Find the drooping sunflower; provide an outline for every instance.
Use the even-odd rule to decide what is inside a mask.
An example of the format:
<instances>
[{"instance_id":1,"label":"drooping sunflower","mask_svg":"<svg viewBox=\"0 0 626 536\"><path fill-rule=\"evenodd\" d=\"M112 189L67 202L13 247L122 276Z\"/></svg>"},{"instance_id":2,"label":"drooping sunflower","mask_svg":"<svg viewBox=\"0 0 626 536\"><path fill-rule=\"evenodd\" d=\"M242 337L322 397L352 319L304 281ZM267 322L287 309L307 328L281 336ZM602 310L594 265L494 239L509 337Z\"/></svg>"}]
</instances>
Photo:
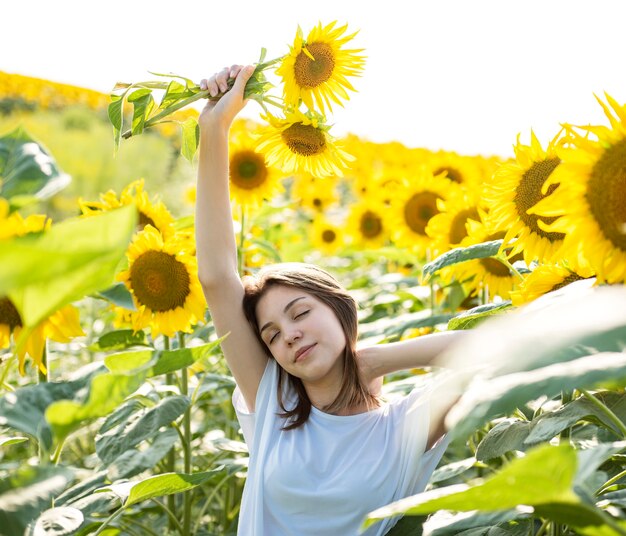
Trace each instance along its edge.
<instances>
[{"instance_id":1,"label":"drooping sunflower","mask_svg":"<svg viewBox=\"0 0 626 536\"><path fill-rule=\"evenodd\" d=\"M573 270L565 266L557 264L543 264L538 266L529 274L525 278L517 290L510 293L510 295L513 305L519 306L529 302L547 293L561 288L573 282L590 278L594 276L593 272L588 268L580 268Z\"/></svg>"},{"instance_id":2,"label":"drooping sunflower","mask_svg":"<svg viewBox=\"0 0 626 536\"><path fill-rule=\"evenodd\" d=\"M131 293L136 309L131 315L133 329L137 331L149 326L153 338L160 334L172 336L178 331L190 332L192 326L204 317L206 306L200 284L197 277L197 265L195 257L186 249L188 240L175 234L166 239L158 230L151 225L147 225L144 230L136 234L127 251L128 269L119 273L116 278L123 282Z\"/></svg>"},{"instance_id":3,"label":"drooping sunflower","mask_svg":"<svg viewBox=\"0 0 626 536\"><path fill-rule=\"evenodd\" d=\"M345 246L345 239L344 234L339 226L331 222L323 216L317 216L312 223L310 236L313 247L325 254L336 254L341 248Z\"/></svg>"},{"instance_id":4,"label":"drooping sunflower","mask_svg":"<svg viewBox=\"0 0 626 536\"><path fill-rule=\"evenodd\" d=\"M57 311L37 325L17 352L20 375L25 375L25 361L26 355L30 356L34 363L42 372L46 374L46 368L42 361L46 338L50 338L58 342L68 343L72 338L85 335L80 326L78 310L73 305L67 305ZM9 203L4 199L0 198L0 240L21 236L32 233L43 232L50 227L51 221L44 215L34 214L24 218L17 212L9 214ZM23 327L22 318L12 301L6 296L0 296L0 348L8 348L11 343L11 334L15 342L19 339Z\"/></svg>"},{"instance_id":5,"label":"drooping sunflower","mask_svg":"<svg viewBox=\"0 0 626 536\"><path fill-rule=\"evenodd\" d=\"M96 215L101 212L115 209L120 207L134 204L137 208L138 218L137 231L141 231L146 225L151 225L157 229L163 234L168 236L174 233L173 225L174 219L163 202L159 200L151 201L149 195L144 189L144 179L140 179L130 183L124 188L119 196L112 190L100 195L100 201L90 201L78 200L83 215L87 216Z\"/></svg>"},{"instance_id":6,"label":"drooping sunflower","mask_svg":"<svg viewBox=\"0 0 626 536\"><path fill-rule=\"evenodd\" d=\"M626 281L626 105L621 105L605 92L607 103L597 98L610 122L610 126L566 127L570 138L570 145L559 152L562 159L560 185L551 195L543 199L527 212L544 217L560 217L550 224L540 225L546 232L566 233L559 255L576 265L587 262L596 274L600 282L616 283ZM543 189L551 188L555 180L549 178Z\"/></svg>"},{"instance_id":7,"label":"drooping sunflower","mask_svg":"<svg viewBox=\"0 0 626 536\"><path fill-rule=\"evenodd\" d=\"M557 149L564 140L560 133L555 136L544 150L532 130L530 145L521 144L519 134L515 148L515 161L500 166L486 186L485 199L491 208L490 216L498 228L507 230L504 240L503 246L517 238L510 253L514 254L523 251L525 263L529 264L534 260L541 262L550 262L562 244L565 235L560 232L547 232L540 225L540 221L546 224L552 223L556 218L540 217L535 214L529 214L527 210L552 193L557 186L558 177L561 160L557 153ZM551 185L546 191L543 186L550 179Z\"/></svg>"},{"instance_id":8,"label":"drooping sunflower","mask_svg":"<svg viewBox=\"0 0 626 536\"><path fill-rule=\"evenodd\" d=\"M279 175L274 167L267 164L265 156L256 150L256 144L249 135L238 135L230 138L229 159L229 181L231 198L240 205L256 207L260 206L264 200L269 200L283 191Z\"/></svg>"},{"instance_id":9,"label":"drooping sunflower","mask_svg":"<svg viewBox=\"0 0 626 536\"><path fill-rule=\"evenodd\" d=\"M324 124L322 117L313 112L305 114L298 110L285 110L285 119L280 119L269 114L264 117L270 124L262 129L257 145L258 150L264 153L269 164L276 166L286 173L304 171L319 178L331 176L342 176L344 170L353 157L343 150L341 142L335 141L329 133L330 126Z\"/></svg>"},{"instance_id":10,"label":"drooping sunflower","mask_svg":"<svg viewBox=\"0 0 626 536\"><path fill-rule=\"evenodd\" d=\"M413 178L411 177L405 187L399 191L392 201L393 227L393 241L397 246L409 249L422 257L426 257L428 252L432 253L433 245L433 240L426 232L426 228L431 218L439 213L438 200L445 200L456 191L456 187L441 174L434 177L427 168L422 166Z\"/></svg>"},{"instance_id":11,"label":"drooping sunflower","mask_svg":"<svg viewBox=\"0 0 626 536\"><path fill-rule=\"evenodd\" d=\"M305 40L301 28L298 28L294 43L276 71L283 81L285 105L298 108L301 100L311 110L316 108L324 114L326 109L332 111L331 101L343 106L340 97L348 101L349 96L346 90L356 91L346 78L361 75L366 57L361 55L362 49L348 49L342 48L357 34L344 35L347 25L335 28L336 21L324 26L320 23L311 30Z\"/></svg>"},{"instance_id":12,"label":"drooping sunflower","mask_svg":"<svg viewBox=\"0 0 626 536\"><path fill-rule=\"evenodd\" d=\"M479 210L479 201L473 196L465 192L461 192L446 199L437 199L437 206L439 213L435 215L429 220L425 230L426 234L432 238L432 256L436 257L451 249L459 247L468 235L468 220L481 221Z\"/></svg>"},{"instance_id":13,"label":"drooping sunflower","mask_svg":"<svg viewBox=\"0 0 626 536\"><path fill-rule=\"evenodd\" d=\"M381 247L386 243L390 236L390 229L388 217L389 208L373 200L368 201L363 201L353 204L350 209L346 224L346 232L351 238L354 244L361 247L374 248Z\"/></svg>"}]
</instances>

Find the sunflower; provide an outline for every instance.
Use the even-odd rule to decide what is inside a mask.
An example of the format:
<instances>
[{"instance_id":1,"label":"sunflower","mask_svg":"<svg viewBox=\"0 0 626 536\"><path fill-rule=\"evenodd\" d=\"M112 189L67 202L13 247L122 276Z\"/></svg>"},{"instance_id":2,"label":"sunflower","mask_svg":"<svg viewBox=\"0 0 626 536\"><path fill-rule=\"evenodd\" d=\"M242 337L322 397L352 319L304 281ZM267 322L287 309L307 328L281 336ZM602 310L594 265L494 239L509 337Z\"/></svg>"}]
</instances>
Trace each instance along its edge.
<instances>
[{"instance_id":1,"label":"sunflower","mask_svg":"<svg viewBox=\"0 0 626 536\"><path fill-rule=\"evenodd\" d=\"M346 49L342 48L357 34L344 35L347 25L335 29L336 20L324 27L320 23L312 29L305 40L299 26L294 43L276 71L283 81L285 105L298 108L301 100L311 111L316 107L324 114L326 108L332 112L331 100L342 106L340 98L349 100L347 89L355 91L346 77L361 75L365 59L360 53L363 49Z\"/></svg>"},{"instance_id":2,"label":"sunflower","mask_svg":"<svg viewBox=\"0 0 626 536\"><path fill-rule=\"evenodd\" d=\"M124 188L118 198L116 193L112 190L100 195L100 201L87 201L79 200L79 205L84 216L98 215L98 213L133 204L137 207L138 217L137 231L141 231L146 225L151 225L157 229L163 234L169 236L175 232L172 226L174 219L162 201L151 201L147 193L144 189L144 179L134 181Z\"/></svg>"},{"instance_id":3,"label":"sunflower","mask_svg":"<svg viewBox=\"0 0 626 536\"><path fill-rule=\"evenodd\" d=\"M438 200L444 200L457 191L455 186L441 174L435 177L423 166L417 173L392 201L393 217L392 225L394 230L393 237L394 243L399 247L407 248L421 256L426 256L433 248L433 240L426 232L426 228L431 218L439 213Z\"/></svg>"},{"instance_id":4,"label":"sunflower","mask_svg":"<svg viewBox=\"0 0 626 536\"><path fill-rule=\"evenodd\" d=\"M317 216L312 223L310 234L313 247L325 254L336 254L341 248L345 246L345 240L342 231L339 226L332 223L326 218L322 216Z\"/></svg>"},{"instance_id":5,"label":"sunflower","mask_svg":"<svg viewBox=\"0 0 626 536\"><path fill-rule=\"evenodd\" d=\"M148 225L135 236L127 252L129 264L128 269L118 274L117 279L123 282L131 292L136 309L131 315L133 329L137 331L150 325L153 338L162 333L167 336L173 336L176 331L191 332L191 326L204 318L205 304L200 284L198 280L196 259L185 248L188 244L187 240L175 234L166 239L154 226Z\"/></svg>"},{"instance_id":6,"label":"sunflower","mask_svg":"<svg viewBox=\"0 0 626 536\"><path fill-rule=\"evenodd\" d=\"M344 170L353 157L344 151L340 142L336 142L329 133L330 126L324 124L322 117L312 112L305 114L298 110L285 110L285 119L280 119L269 114L263 117L270 123L261 130L261 134L258 140L257 148L264 153L269 164L278 166L284 173L290 173L303 171L319 178L331 176L342 176Z\"/></svg>"},{"instance_id":7,"label":"sunflower","mask_svg":"<svg viewBox=\"0 0 626 536\"><path fill-rule=\"evenodd\" d=\"M518 276L510 271L506 265L494 258L475 259L449 266L441 270L440 275L443 282L450 283L454 280L459 281L468 297L472 297L482 291L487 291L489 296L499 296L505 300L509 298L509 293L516 288L520 281ZM468 220L467 225L468 235L463 241L464 247L480 243L503 239L506 231L499 231L481 210L479 212L482 221ZM522 253L507 258L508 262L512 264L517 261L522 259Z\"/></svg>"},{"instance_id":8,"label":"sunflower","mask_svg":"<svg viewBox=\"0 0 626 536\"><path fill-rule=\"evenodd\" d=\"M351 206L346 225L346 232L351 238L356 245L371 248L375 248L383 246L390 236L388 218L386 218L389 208L373 200L357 202Z\"/></svg>"},{"instance_id":9,"label":"sunflower","mask_svg":"<svg viewBox=\"0 0 626 536\"><path fill-rule=\"evenodd\" d=\"M570 146L559 151L562 161L559 187L549 196L543 199L527 212L544 217L560 217L551 224L540 225L546 232L566 233L559 255L577 265L586 261L597 275L600 282L616 283L626 281L626 105L620 105L606 93L607 104L597 98L610 122L610 128L606 126L577 127L584 133L580 134L574 126L566 125L570 139ZM556 181L550 178L544 186L544 191L553 186Z\"/></svg>"},{"instance_id":10,"label":"sunflower","mask_svg":"<svg viewBox=\"0 0 626 536\"><path fill-rule=\"evenodd\" d=\"M80 326L78 310L71 305L67 305L54 313L35 327L18 351L19 372L23 376L25 372L25 359L28 354L40 370L46 374L46 368L42 360L45 346L46 339L50 338L58 342L69 342L73 337L85 335ZM24 218L17 212L9 214L9 203L4 199L0 198L0 240L21 236L32 233L43 232L51 226L51 221L44 215L34 214ZM22 318L10 298L0 296L0 348L10 347L12 334L14 340L19 340L23 327Z\"/></svg>"},{"instance_id":11,"label":"sunflower","mask_svg":"<svg viewBox=\"0 0 626 536\"><path fill-rule=\"evenodd\" d=\"M529 302L549 292L557 290L573 282L589 278L594 276L593 272L588 268L578 269L575 271L565 266L556 264L543 264L536 267L524 280L516 291L510 293L513 305L519 306Z\"/></svg>"},{"instance_id":12,"label":"sunflower","mask_svg":"<svg viewBox=\"0 0 626 536\"><path fill-rule=\"evenodd\" d=\"M468 234L468 220L481 221L478 200L469 194L464 192L445 200L437 199L437 205L438 213L429 220L425 230L426 234L432 238L432 256L437 256L449 250L460 246Z\"/></svg>"},{"instance_id":13,"label":"sunflower","mask_svg":"<svg viewBox=\"0 0 626 536\"><path fill-rule=\"evenodd\" d=\"M467 191L479 194L483 180L482 170L478 161L471 157L458 155L456 152L440 151L435 153L431 153L426 159L428 168L434 176L442 175L450 181L460 186Z\"/></svg>"},{"instance_id":14,"label":"sunflower","mask_svg":"<svg viewBox=\"0 0 626 536\"><path fill-rule=\"evenodd\" d=\"M259 207L265 200L269 200L279 193L283 191L277 172L273 167L267 164L264 155L255 149L256 144L249 135L240 135L231 137L229 145L229 182L231 198L240 205Z\"/></svg>"},{"instance_id":15,"label":"sunflower","mask_svg":"<svg viewBox=\"0 0 626 536\"><path fill-rule=\"evenodd\" d=\"M291 193L291 197L301 206L312 210L316 213L322 213L339 200L336 192L336 177L329 177L321 179L309 174L304 174L300 173L295 175Z\"/></svg>"},{"instance_id":16,"label":"sunflower","mask_svg":"<svg viewBox=\"0 0 626 536\"><path fill-rule=\"evenodd\" d=\"M540 225L540 221L547 224L552 223L556 218L541 218L535 214L529 214L527 210L545 197L550 195L557 186L558 177L561 160L557 153L557 149L565 140L560 133L555 136L544 150L532 130L530 146L521 144L519 134L514 148L516 157L515 161L500 166L494 174L485 191L485 199L491 207L490 216L498 227L507 230L502 246L509 244L516 238L511 254L523 251L525 263L529 264L534 260L550 262L561 246L565 235L559 232L546 232ZM544 192L543 187L549 178L552 182L551 186Z\"/></svg>"}]
</instances>

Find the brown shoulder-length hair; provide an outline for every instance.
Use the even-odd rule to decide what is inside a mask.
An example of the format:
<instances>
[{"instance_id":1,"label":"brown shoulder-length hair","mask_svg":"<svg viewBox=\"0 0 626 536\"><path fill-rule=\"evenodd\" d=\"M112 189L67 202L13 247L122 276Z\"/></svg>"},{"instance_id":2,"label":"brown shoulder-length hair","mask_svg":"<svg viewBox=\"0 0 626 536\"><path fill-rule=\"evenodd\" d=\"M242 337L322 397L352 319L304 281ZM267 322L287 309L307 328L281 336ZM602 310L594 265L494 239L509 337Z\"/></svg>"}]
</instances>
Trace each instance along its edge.
<instances>
[{"instance_id":1,"label":"brown shoulder-length hair","mask_svg":"<svg viewBox=\"0 0 626 536\"><path fill-rule=\"evenodd\" d=\"M279 263L263 268L254 276L248 276L243 279L245 292L243 302L244 313L253 330L269 357L274 358L261 336L256 311L257 304L268 289L274 286L285 286L303 290L324 303L333 310L342 327L346 340L346 345L343 357L343 377L342 386L334 401L322 409L327 413L336 413L350 407L366 405L369 409L379 405L379 399L370 393L360 377L356 359L356 347L358 323L356 302L332 275L317 266L303 263ZM301 379L287 372L281 368L278 385L278 401L282 411L279 415L288 421L282 429L289 430L297 428L306 422L311 413L311 403ZM285 409L282 388L286 378L297 395L297 404L291 409Z\"/></svg>"}]
</instances>

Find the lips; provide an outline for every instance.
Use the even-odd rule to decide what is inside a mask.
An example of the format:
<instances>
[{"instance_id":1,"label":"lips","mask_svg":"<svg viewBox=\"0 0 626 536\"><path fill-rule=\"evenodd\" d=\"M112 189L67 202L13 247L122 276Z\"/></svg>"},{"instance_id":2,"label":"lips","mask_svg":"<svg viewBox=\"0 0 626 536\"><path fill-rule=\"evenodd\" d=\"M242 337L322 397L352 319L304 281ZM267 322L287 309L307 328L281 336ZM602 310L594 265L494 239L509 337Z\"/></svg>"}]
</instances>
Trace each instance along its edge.
<instances>
[{"instance_id":1,"label":"lips","mask_svg":"<svg viewBox=\"0 0 626 536\"><path fill-rule=\"evenodd\" d=\"M299 349L298 350L295 355L294 361L298 361L299 358L306 352L310 349L315 346L315 343L310 345L304 346Z\"/></svg>"}]
</instances>

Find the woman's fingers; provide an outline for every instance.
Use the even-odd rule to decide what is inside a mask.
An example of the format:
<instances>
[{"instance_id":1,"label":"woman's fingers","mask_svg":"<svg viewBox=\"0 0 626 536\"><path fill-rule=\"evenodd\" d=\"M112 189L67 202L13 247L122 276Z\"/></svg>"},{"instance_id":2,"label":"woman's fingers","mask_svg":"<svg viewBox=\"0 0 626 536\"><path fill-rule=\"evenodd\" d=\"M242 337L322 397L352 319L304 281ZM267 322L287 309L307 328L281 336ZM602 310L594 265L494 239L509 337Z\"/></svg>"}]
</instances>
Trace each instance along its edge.
<instances>
[{"instance_id":1,"label":"woman's fingers","mask_svg":"<svg viewBox=\"0 0 626 536\"><path fill-rule=\"evenodd\" d=\"M216 80L216 75L211 76L207 81L207 88L209 91L210 96L213 97L217 96L219 92L219 88L217 83Z\"/></svg>"},{"instance_id":2,"label":"woman's fingers","mask_svg":"<svg viewBox=\"0 0 626 536\"><path fill-rule=\"evenodd\" d=\"M220 92L225 93L228 89L228 81L230 70L230 68L226 67L216 74L216 82L219 88Z\"/></svg>"}]
</instances>

